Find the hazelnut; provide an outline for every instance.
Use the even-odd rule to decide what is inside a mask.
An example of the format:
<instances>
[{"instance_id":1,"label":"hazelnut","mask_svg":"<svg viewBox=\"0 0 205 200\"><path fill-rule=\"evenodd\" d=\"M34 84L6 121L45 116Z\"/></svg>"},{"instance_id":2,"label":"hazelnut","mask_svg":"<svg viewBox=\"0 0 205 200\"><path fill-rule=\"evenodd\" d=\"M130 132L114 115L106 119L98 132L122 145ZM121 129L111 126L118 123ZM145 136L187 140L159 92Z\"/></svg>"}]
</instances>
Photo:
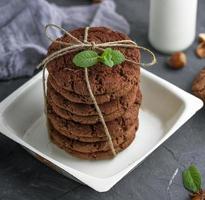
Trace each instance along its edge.
<instances>
[{"instance_id":1,"label":"hazelnut","mask_svg":"<svg viewBox=\"0 0 205 200\"><path fill-rule=\"evenodd\" d=\"M185 53L181 52L177 52L173 54L172 54L168 61L168 65L172 68L175 69L179 69L183 67L187 64L187 59Z\"/></svg>"},{"instance_id":2,"label":"hazelnut","mask_svg":"<svg viewBox=\"0 0 205 200\"><path fill-rule=\"evenodd\" d=\"M202 42L197 46L196 51L196 55L200 58L205 58L205 42Z\"/></svg>"},{"instance_id":3,"label":"hazelnut","mask_svg":"<svg viewBox=\"0 0 205 200\"><path fill-rule=\"evenodd\" d=\"M205 42L205 33L201 33L198 35L198 39L199 43L204 42Z\"/></svg>"}]
</instances>

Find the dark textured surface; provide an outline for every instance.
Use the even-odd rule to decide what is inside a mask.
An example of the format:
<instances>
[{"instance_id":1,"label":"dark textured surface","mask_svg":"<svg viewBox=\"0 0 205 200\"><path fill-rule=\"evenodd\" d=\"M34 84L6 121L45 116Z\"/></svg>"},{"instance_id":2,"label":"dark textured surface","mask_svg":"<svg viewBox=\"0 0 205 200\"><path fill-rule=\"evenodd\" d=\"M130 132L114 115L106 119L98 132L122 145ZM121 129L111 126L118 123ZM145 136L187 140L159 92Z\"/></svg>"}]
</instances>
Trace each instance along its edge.
<instances>
[{"instance_id":1,"label":"dark textured surface","mask_svg":"<svg viewBox=\"0 0 205 200\"><path fill-rule=\"evenodd\" d=\"M180 170L170 190L172 200L184 200L188 199L188 194L183 188L181 180L181 170L191 163L196 163L205 178L205 125L204 121L205 117L205 111L202 109L167 141L150 156L135 170L121 181L108 192L104 193L98 193L87 187L77 183L60 175L42 164L27 153L18 145L1 135L0 136L0 200L52 200L56 199L63 200L82 199L95 200L99 199L106 200L117 199L122 200L126 199L149 200L169 199L166 190L169 180L176 168ZM161 54L157 54L158 60L158 64L148 70L173 83L183 89L189 92L191 91L191 82L200 69L205 66L205 60L200 60L195 57L194 52L197 43L195 42L186 52L188 55L188 65L183 69L179 71L174 71L167 68L166 64L167 56ZM147 38L149 4L149 0L131 0L127 1L123 0L117 0L118 11L126 17L131 25L131 37L139 43L143 45L148 45ZM0 100L2 100L27 80L27 78L0 83ZM199 0L199 7L197 32L205 32L205 17L204 13L205 7L205 1ZM55 0L61 5L69 5L73 4L87 3L86 0L75 1L69 0Z\"/></svg>"}]
</instances>

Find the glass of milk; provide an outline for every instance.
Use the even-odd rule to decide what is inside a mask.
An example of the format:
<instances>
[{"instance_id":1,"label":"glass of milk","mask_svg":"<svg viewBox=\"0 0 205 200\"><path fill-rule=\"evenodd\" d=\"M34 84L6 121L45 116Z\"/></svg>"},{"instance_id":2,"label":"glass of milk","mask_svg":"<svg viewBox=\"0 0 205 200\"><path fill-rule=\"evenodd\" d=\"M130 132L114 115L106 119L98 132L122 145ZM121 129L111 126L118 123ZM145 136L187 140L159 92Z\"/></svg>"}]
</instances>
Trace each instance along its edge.
<instances>
[{"instance_id":1,"label":"glass of milk","mask_svg":"<svg viewBox=\"0 0 205 200\"><path fill-rule=\"evenodd\" d=\"M171 53L184 50L190 46L193 42L195 38L196 25L197 7L197 0L150 0L150 11L149 34L149 41L153 47L161 52L170 54Z\"/></svg>"}]
</instances>

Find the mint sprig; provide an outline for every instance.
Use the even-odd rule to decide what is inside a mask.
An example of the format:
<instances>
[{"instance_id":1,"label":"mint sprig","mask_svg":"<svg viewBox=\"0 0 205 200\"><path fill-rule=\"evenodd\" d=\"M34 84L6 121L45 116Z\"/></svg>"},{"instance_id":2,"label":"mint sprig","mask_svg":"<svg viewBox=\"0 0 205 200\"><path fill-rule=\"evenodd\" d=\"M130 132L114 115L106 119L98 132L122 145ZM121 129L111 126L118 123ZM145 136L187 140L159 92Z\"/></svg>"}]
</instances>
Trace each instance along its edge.
<instances>
[{"instance_id":1,"label":"mint sprig","mask_svg":"<svg viewBox=\"0 0 205 200\"><path fill-rule=\"evenodd\" d=\"M76 66L86 68L86 67L90 67L96 64L97 64L98 60L98 56L99 57L97 53L95 51L87 50L85 51L83 51L75 55L73 59L73 62Z\"/></svg>"},{"instance_id":2,"label":"mint sprig","mask_svg":"<svg viewBox=\"0 0 205 200\"><path fill-rule=\"evenodd\" d=\"M124 55L119 51L118 50L114 50L110 48L106 48L102 54L100 55L99 56L97 52L90 50L88 50L82 51L74 56L73 61L74 64L79 67L84 68L90 67L100 62L104 64L109 67L113 67L114 65L121 64L125 59Z\"/></svg>"},{"instance_id":3,"label":"mint sprig","mask_svg":"<svg viewBox=\"0 0 205 200\"><path fill-rule=\"evenodd\" d=\"M197 193L200 192L202 186L201 183L202 185L202 180L201 175L199 171L195 165L191 165L191 166L187 168L187 169L183 171L182 175L184 187L189 191L193 193Z\"/></svg>"},{"instance_id":4,"label":"mint sprig","mask_svg":"<svg viewBox=\"0 0 205 200\"><path fill-rule=\"evenodd\" d=\"M101 62L110 67L113 67L114 65L114 63L112 53L113 50L110 48L109 48L105 49L105 50L99 58Z\"/></svg>"}]
</instances>

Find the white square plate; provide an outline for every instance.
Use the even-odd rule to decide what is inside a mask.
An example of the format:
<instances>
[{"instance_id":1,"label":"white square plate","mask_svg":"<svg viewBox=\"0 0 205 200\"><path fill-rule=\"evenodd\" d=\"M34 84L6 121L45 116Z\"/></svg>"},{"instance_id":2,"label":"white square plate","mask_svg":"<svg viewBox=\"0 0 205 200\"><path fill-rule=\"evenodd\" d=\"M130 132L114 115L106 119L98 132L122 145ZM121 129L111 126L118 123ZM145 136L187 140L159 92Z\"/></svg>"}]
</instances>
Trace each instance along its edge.
<instances>
[{"instance_id":1,"label":"white square plate","mask_svg":"<svg viewBox=\"0 0 205 200\"><path fill-rule=\"evenodd\" d=\"M20 144L35 156L37 155L61 173L68 177L73 178L89 186L97 191L102 192L109 190L113 186L127 174L137 166L161 144L166 140L193 115L203 106L202 101L190 94L180 89L166 81L142 69L141 82L141 86L143 97L143 102L141 108L139 117L140 125L138 132L134 141L127 149L117 155L115 159L100 161L86 161L75 158L65 153L50 142L47 134L43 112L42 71L33 78L0 103L0 131L5 135Z\"/></svg>"}]
</instances>

